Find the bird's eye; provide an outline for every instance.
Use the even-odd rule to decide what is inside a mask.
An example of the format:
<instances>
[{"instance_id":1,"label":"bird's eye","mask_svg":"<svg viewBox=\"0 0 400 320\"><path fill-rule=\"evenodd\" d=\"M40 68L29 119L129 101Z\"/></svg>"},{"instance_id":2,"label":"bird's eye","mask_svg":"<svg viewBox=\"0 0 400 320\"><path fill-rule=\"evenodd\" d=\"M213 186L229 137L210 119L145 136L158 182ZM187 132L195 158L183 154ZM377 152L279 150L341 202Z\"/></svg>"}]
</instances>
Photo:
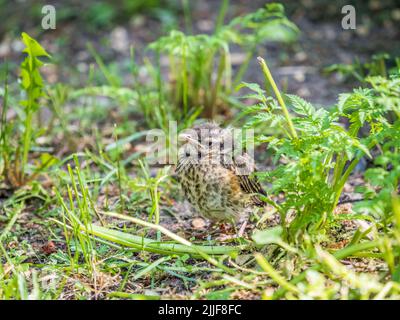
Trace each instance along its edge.
<instances>
[{"instance_id":1,"label":"bird's eye","mask_svg":"<svg viewBox=\"0 0 400 320\"><path fill-rule=\"evenodd\" d=\"M188 151L186 151L185 154L186 157L189 157L190 156L190 152Z\"/></svg>"},{"instance_id":2,"label":"bird's eye","mask_svg":"<svg viewBox=\"0 0 400 320\"><path fill-rule=\"evenodd\" d=\"M201 159L202 155L201 152L198 152L198 159Z\"/></svg>"},{"instance_id":3,"label":"bird's eye","mask_svg":"<svg viewBox=\"0 0 400 320\"><path fill-rule=\"evenodd\" d=\"M211 139L208 143L208 147L209 145L211 148L212 144L212 142Z\"/></svg>"}]
</instances>

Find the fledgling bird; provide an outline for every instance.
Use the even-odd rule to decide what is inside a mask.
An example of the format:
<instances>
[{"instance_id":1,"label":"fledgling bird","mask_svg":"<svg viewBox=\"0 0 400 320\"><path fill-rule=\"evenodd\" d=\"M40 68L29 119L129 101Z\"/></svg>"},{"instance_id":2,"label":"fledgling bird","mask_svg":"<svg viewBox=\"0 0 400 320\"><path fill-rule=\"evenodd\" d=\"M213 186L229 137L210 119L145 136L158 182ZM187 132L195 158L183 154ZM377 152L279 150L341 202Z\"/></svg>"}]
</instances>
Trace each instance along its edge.
<instances>
[{"instance_id":1,"label":"fledgling bird","mask_svg":"<svg viewBox=\"0 0 400 320\"><path fill-rule=\"evenodd\" d=\"M176 169L176 175L179 182L187 199L197 210L202 216L216 222L227 222L238 221L245 208L253 205L262 206L266 204L260 199L259 194L266 196L266 192L262 187L256 177L250 176L255 170L254 159L245 152L235 146L234 136L231 129L223 129L214 123L205 123L196 126L184 133L179 135L179 139L186 143L178 149L178 161Z\"/></svg>"}]
</instances>

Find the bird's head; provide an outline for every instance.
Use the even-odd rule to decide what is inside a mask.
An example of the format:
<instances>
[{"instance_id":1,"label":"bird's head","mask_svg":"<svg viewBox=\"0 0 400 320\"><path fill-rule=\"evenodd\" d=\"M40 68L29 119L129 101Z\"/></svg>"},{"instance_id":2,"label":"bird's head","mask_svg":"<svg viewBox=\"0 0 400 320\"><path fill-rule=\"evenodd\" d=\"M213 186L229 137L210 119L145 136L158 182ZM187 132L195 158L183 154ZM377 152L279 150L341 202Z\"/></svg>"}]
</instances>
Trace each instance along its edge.
<instances>
[{"instance_id":1,"label":"bird's head","mask_svg":"<svg viewBox=\"0 0 400 320\"><path fill-rule=\"evenodd\" d=\"M191 161L200 161L206 159L218 161L221 161L221 156L225 156L232 152L232 135L230 129L223 129L214 123L205 123L196 126L190 129L185 130L179 134L178 139L180 146L178 153L181 159L187 159Z\"/></svg>"}]
</instances>

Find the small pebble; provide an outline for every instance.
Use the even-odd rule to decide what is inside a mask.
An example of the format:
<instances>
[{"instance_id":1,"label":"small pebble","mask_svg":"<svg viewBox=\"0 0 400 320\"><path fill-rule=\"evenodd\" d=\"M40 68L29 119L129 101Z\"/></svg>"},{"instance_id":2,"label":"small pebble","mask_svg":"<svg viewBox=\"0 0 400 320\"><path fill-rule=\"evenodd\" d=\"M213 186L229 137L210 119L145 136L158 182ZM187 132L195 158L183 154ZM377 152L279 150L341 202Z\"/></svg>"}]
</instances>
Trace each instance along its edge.
<instances>
[{"instance_id":1,"label":"small pebble","mask_svg":"<svg viewBox=\"0 0 400 320\"><path fill-rule=\"evenodd\" d=\"M206 225L205 221L201 218L196 218L192 220L192 224L193 228L197 230L204 229L205 225Z\"/></svg>"}]
</instances>

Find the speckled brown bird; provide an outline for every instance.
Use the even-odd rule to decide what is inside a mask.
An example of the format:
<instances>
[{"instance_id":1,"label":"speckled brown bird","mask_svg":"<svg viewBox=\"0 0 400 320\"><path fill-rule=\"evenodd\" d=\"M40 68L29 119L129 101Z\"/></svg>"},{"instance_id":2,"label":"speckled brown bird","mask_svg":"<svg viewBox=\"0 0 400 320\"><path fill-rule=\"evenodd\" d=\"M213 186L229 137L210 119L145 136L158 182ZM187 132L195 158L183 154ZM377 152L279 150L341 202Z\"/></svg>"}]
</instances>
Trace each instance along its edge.
<instances>
[{"instance_id":1,"label":"speckled brown bird","mask_svg":"<svg viewBox=\"0 0 400 320\"><path fill-rule=\"evenodd\" d=\"M227 222L238 221L245 208L254 205L263 206L264 202L260 199L259 194L266 196L265 192L256 177L251 175L255 170L254 159L246 153L235 147L234 136L231 129L223 129L214 123L203 123L179 135L179 139L185 143L178 149L178 161L176 169L176 175L188 200L202 216L216 222Z\"/></svg>"}]
</instances>

